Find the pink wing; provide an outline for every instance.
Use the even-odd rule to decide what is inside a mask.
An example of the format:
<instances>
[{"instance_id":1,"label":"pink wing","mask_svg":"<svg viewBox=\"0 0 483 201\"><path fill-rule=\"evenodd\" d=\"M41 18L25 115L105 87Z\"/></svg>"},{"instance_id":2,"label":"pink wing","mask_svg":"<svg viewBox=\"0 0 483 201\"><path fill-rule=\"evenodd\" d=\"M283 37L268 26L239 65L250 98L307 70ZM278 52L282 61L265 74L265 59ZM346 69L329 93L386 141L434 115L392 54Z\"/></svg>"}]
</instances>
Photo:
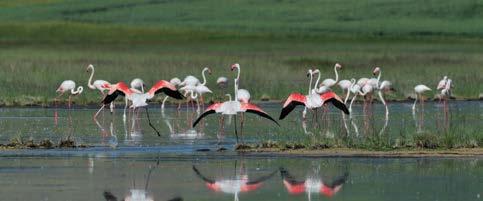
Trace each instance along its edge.
<instances>
[{"instance_id":1,"label":"pink wing","mask_svg":"<svg viewBox=\"0 0 483 201\"><path fill-rule=\"evenodd\" d=\"M198 124L200 120L210 114L216 113L216 109L220 107L223 103L215 103L211 105L207 107L207 108L194 122L192 126L193 127L194 127Z\"/></svg>"},{"instance_id":2,"label":"pink wing","mask_svg":"<svg viewBox=\"0 0 483 201\"><path fill-rule=\"evenodd\" d=\"M178 99L183 99L184 97L176 88L174 85L169 82L164 80L159 80L147 93L153 96L156 94L163 92L167 95L173 98Z\"/></svg>"},{"instance_id":3,"label":"pink wing","mask_svg":"<svg viewBox=\"0 0 483 201\"><path fill-rule=\"evenodd\" d=\"M118 82L117 84L111 85L110 86L109 91L107 95L102 101L103 104L109 104L115 100L119 95L124 96L128 96L132 94L132 92L127 85L123 82Z\"/></svg>"},{"instance_id":4,"label":"pink wing","mask_svg":"<svg viewBox=\"0 0 483 201\"><path fill-rule=\"evenodd\" d=\"M306 103L306 96L302 94L298 93L291 93L285 102L282 109L279 119L281 120L285 118L290 112L294 110L297 105L305 105Z\"/></svg>"},{"instance_id":5,"label":"pink wing","mask_svg":"<svg viewBox=\"0 0 483 201\"><path fill-rule=\"evenodd\" d=\"M320 95L320 96L324 103L329 102L333 104L336 107L341 110L346 114L349 114L349 111L346 106L343 102L341 98L338 95L331 91L321 94Z\"/></svg>"},{"instance_id":6,"label":"pink wing","mask_svg":"<svg viewBox=\"0 0 483 201\"><path fill-rule=\"evenodd\" d=\"M253 104L249 103L245 103L241 102L241 109L245 110L245 112L252 113L256 114L260 116L268 119L272 121L278 125L279 126L280 126L277 121L267 114L267 113L257 106Z\"/></svg>"}]
</instances>

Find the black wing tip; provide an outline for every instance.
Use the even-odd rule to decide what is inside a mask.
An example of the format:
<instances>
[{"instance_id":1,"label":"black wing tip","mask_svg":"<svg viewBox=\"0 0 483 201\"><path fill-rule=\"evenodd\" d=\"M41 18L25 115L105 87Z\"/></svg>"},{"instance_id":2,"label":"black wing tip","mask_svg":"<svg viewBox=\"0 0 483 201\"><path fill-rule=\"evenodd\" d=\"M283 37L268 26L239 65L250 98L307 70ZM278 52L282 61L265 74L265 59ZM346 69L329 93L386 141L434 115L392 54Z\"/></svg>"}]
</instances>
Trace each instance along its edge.
<instances>
[{"instance_id":1,"label":"black wing tip","mask_svg":"<svg viewBox=\"0 0 483 201\"><path fill-rule=\"evenodd\" d=\"M108 191L104 191L103 194L104 197L106 201L117 201L117 199L112 193Z\"/></svg>"},{"instance_id":2,"label":"black wing tip","mask_svg":"<svg viewBox=\"0 0 483 201\"><path fill-rule=\"evenodd\" d=\"M173 198L167 201L183 201L183 198L181 197L176 197L174 198Z\"/></svg>"}]
</instances>

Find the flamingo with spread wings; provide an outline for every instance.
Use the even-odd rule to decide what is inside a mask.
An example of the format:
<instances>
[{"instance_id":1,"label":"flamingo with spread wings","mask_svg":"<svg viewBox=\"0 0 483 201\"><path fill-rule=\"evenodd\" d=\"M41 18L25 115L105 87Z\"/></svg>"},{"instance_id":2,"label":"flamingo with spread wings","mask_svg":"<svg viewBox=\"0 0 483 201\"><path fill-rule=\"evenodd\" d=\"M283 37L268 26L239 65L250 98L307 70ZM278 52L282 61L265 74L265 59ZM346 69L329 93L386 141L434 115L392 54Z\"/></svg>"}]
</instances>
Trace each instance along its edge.
<instances>
[{"instance_id":1,"label":"flamingo with spread wings","mask_svg":"<svg viewBox=\"0 0 483 201\"><path fill-rule=\"evenodd\" d=\"M281 120L285 118L290 112L294 110L297 105L303 105L309 109L314 109L320 107L324 104L330 102L336 107L341 110L346 114L349 114L349 111L341 98L333 92L329 91L321 94L313 93L308 95L304 95L300 93L293 93L289 95L283 106L279 119Z\"/></svg>"},{"instance_id":2,"label":"flamingo with spread wings","mask_svg":"<svg viewBox=\"0 0 483 201\"><path fill-rule=\"evenodd\" d=\"M144 107L148 105L147 101L153 98L156 94L160 93L164 93L169 96L176 99L183 99L184 97L176 88L174 85L169 82L164 80L160 80L146 93L137 93L130 89L127 84L123 82L119 82L115 84L111 85L111 87L106 97L102 101L103 105L98 112L99 112L107 105L111 103L119 96L125 96L128 100L132 101L131 107L135 109L140 107ZM147 113L149 124L157 133L159 137L160 136L159 132L152 125L149 118L149 114Z\"/></svg>"},{"instance_id":3,"label":"flamingo with spread wings","mask_svg":"<svg viewBox=\"0 0 483 201\"><path fill-rule=\"evenodd\" d=\"M235 80L235 100L231 100L220 103L215 103L211 105L197 118L193 124L193 128L205 117L211 114L217 113L222 115L220 122L220 128L223 128L224 123L224 119L223 115L237 115L237 113L241 113L241 125L240 131L242 138L242 144L243 142L243 131L244 117L244 113L252 113L268 119L279 125L278 122L269 115L259 107L254 104L250 103L248 101L240 101L238 98L238 81L240 74L240 64L233 64L230 69L233 70L238 69L238 74ZM238 137L236 128L235 126L235 132L237 141L238 143Z\"/></svg>"}]
</instances>

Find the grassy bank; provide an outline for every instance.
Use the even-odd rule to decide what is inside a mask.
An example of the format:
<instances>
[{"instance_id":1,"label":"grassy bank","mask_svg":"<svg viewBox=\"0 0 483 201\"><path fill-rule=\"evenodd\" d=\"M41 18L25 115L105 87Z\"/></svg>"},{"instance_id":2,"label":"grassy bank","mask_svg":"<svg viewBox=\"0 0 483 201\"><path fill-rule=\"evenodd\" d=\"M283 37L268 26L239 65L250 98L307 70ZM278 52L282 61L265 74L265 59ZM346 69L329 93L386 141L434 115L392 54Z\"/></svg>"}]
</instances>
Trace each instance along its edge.
<instances>
[{"instance_id":1,"label":"grassy bank","mask_svg":"<svg viewBox=\"0 0 483 201\"><path fill-rule=\"evenodd\" d=\"M169 79L176 76L181 78L189 74L200 76L200 71L205 65L213 68L213 75L208 76L208 87L216 88L214 81L219 76L235 76L229 70L229 65L238 61L242 66L241 86L251 91L253 99L258 100L264 97L274 100L282 100L291 91L306 91L307 80L305 74L307 68L315 66L321 69L324 78L334 77L333 64L339 61L344 66L340 73L342 79L370 77L372 68L377 65L382 67L383 79L391 80L398 92L388 95L388 99L404 99L412 94L413 86L422 83L434 88L443 75L448 75L454 80L454 95L458 98L477 98L483 90L483 71L481 15L483 7L478 1L398 1L391 2L375 0L346 2L326 1L312 1L296 2L288 1L266 2L233 1L227 4L216 1L87 1L71 2L51 0L47 1L22 1L0 3L0 67L0 105L49 104L55 96L55 89L62 80L71 79L85 86L88 78L85 68L90 62L96 66L96 78L114 81L129 81L137 76L143 78L149 85L160 79ZM76 104L96 103L99 99L98 92L88 91L76 99Z\"/></svg>"}]
</instances>

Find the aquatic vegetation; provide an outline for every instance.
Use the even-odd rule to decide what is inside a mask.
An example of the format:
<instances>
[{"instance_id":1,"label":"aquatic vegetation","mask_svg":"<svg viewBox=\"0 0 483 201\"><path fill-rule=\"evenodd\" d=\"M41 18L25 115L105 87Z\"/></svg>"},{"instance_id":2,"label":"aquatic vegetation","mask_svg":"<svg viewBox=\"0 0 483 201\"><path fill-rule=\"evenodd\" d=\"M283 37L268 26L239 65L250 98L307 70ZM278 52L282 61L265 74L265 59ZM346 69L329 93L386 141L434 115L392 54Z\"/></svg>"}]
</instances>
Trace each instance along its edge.
<instances>
[{"instance_id":1,"label":"aquatic vegetation","mask_svg":"<svg viewBox=\"0 0 483 201\"><path fill-rule=\"evenodd\" d=\"M3 149L44 149L65 148L85 148L89 146L83 144L77 145L74 141L69 138L64 139L60 139L57 144L51 141L53 140L48 139L44 139L37 142L37 143L31 138L27 140L25 140L22 138L12 138L9 143L5 144L0 144L0 148Z\"/></svg>"}]
</instances>

